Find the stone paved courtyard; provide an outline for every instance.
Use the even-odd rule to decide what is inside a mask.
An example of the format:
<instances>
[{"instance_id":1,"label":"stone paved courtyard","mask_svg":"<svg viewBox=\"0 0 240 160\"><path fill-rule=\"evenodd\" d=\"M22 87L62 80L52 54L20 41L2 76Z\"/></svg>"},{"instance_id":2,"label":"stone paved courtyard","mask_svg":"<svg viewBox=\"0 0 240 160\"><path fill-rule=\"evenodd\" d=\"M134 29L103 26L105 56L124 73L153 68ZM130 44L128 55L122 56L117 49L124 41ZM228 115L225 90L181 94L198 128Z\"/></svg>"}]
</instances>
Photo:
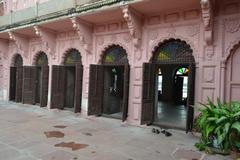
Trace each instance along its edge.
<instances>
[{"instance_id":1,"label":"stone paved courtyard","mask_svg":"<svg viewBox=\"0 0 240 160\"><path fill-rule=\"evenodd\" d=\"M228 157L214 156L207 156L203 153L195 152L194 143L198 140L195 137L182 131L174 130L168 130L172 133L172 137L166 137L162 134L159 135L151 133L152 127L147 127L145 126L139 127L127 125L118 120L100 117L91 117L85 118L73 113L69 111L62 111L54 110L50 111L45 108L41 108L37 106L0 102L0 160L166 160L183 159L186 154L191 154L199 156L206 160L220 160L229 159Z\"/></svg>"}]
</instances>

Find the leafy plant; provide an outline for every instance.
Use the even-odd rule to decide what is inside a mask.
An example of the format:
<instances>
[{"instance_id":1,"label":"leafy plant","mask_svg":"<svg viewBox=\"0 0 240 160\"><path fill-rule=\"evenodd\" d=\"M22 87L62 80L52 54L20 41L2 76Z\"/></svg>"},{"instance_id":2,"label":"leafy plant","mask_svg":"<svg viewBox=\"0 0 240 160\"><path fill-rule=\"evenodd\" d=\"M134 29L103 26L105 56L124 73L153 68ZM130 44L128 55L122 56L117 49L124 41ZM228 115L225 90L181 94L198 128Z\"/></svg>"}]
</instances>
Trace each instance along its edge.
<instances>
[{"instance_id":1,"label":"leafy plant","mask_svg":"<svg viewBox=\"0 0 240 160\"><path fill-rule=\"evenodd\" d=\"M239 151L240 151L240 136L239 138L240 132L240 102L221 103L220 99L217 99L217 104L214 104L208 97L208 103L207 105L203 104L204 108L200 109L201 113L197 120L197 125L200 130L201 134L202 132L201 142L196 144L195 146L201 150L208 146L211 147L218 148L225 152L233 148L233 147Z\"/></svg>"}]
</instances>

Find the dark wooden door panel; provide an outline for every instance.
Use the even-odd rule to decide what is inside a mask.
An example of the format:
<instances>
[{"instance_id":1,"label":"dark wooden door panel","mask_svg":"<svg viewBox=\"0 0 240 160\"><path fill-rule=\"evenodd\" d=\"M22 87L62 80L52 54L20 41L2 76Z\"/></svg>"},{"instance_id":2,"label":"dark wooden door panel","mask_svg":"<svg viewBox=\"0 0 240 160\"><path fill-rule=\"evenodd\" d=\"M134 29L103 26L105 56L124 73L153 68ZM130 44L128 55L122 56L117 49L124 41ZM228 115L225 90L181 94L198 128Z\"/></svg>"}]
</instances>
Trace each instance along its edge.
<instances>
[{"instance_id":1,"label":"dark wooden door panel","mask_svg":"<svg viewBox=\"0 0 240 160\"><path fill-rule=\"evenodd\" d=\"M141 120L141 124L151 124L153 121L154 115L154 111L155 93L155 75L156 77L155 70L155 65L150 63L144 63L143 66L143 73L142 98L142 107Z\"/></svg>"},{"instance_id":2,"label":"dark wooden door panel","mask_svg":"<svg viewBox=\"0 0 240 160\"><path fill-rule=\"evenodd\" d=\"M21 66L19 67L17 67L16 78L16 102L22 102L22 94L23 80L23 67Z\"/></svg>"},{"instance_id":3,"label":"dark wooden door panel","mask_svg":"<svg viewBox=\"0 0 240 160\"><path fill-rule=\"evenodd\" d=\"M83 66L80 64L76 64L76 70L75 85L75 100L74 98L75 104L75 113L80 112L81 112L81 108L82 92L82 87L83 71Z\"/></svg>"},{"instance_id":4,"label":"dark wooden door panel","mask_svg":"<svg viewBox=\"0 0 240 160\"><path fill-rule=\"evenodd\" d=\"M65 70L64 66L60 66L54 65L52 67L52 75L51 92L51 108L55 108L62 109L64 108L64 94L65 86L64 88L65 80Z\"/></svg>"},{"instance_id":5,"label":"dark wooden door panel","mask_svg":"<svg viewBox=\"0 0 240 160\"><path fill-rule=\"evenodd\" d=\"M23 103L30 104L35 104L35 91L36 83L35 85L36 81L36 67L32 66L24 66L23 69L23 96L22 94L23 98Z\"/></svg>"},{"instance_id":6,"label":"dark wooden door panel","mask_svg":"<svg viewBox=\"0 0 240 160\"><path fill-rule=\"evenodd\" d=\"M10 67L10 75L9 90L9 100L11 101L15 101L16 91L16 67Z\"/></svg>"},{"instance_id":7,"label":"dark wooden door panel","mask_svg":"<svg viewBox=\"0 0 240 160\"><path fill-rule=\"evenodd\" d=\"M98 115L102 114L103 98L103 66L99 65L90 65L90 75L89 84L88 101L88 115Z\"/></svg>"},{"instance_id":8,"label":"dark wooden door panel","mask_svg":"<svg viewBox=\"0 0 240 160\"><path fill-rule=\"evenodd\" d=\"M191 131L193 127L194 113L194 109L193 107L194 103L194 99L195 83L195 64L193 63L192 62L189 66L188 84L188 91L187 108L187 115L186 128L186 132L187 132Z\"/></svg>"},{"instance_id":9,"label":"dark wooden door panel","mask_svg":"<svg viewBox=\"0 0 240 160\"><path fill-rule=\"evenodd\" d=\"M40 105L41 107L45 107L47 106L48 98L48 90L49 74L49 67L47 66L42 66L41 70L42 69L41 81L41 85L40 88L41 86Z\"/></svg>"},{"instance_id":10,"label":"dark wooden door panel","mask_svg":"<svg viewBox=\"0 0 240 160\"><path fill-rule=\"evenodd\" d=\"M124 68L124 79L123 94L123 105L122 103L123 107L122 106L123 110L123 114L122 121L125 121L127 119L128 115L128 104L129 100L128 102L129 98L129 87L130 71L130 67L129 65L125 65Z\"/></svg>"}]
</instances>

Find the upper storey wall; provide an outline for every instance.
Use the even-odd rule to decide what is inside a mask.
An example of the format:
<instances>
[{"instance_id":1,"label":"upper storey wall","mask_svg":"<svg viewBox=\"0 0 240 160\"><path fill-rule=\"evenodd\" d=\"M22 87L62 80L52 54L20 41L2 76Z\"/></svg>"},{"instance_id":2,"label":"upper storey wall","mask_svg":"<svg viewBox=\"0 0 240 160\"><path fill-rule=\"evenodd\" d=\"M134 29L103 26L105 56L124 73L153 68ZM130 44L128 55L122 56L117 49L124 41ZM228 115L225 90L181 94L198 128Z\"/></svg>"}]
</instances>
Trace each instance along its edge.
<instances>
[{"instance_id":1,"label":"upper storey wall","mask_svg":"<svg viewBox=\"0 0 240 160\"><path fill-rule=\"evenodd\" d=\"M12 11L17 11L27 8L31 7L37 4L38 2L39 4L50 0L2 0L2 3L3 13L6 14Z\"/></svg>"}]
</instances>

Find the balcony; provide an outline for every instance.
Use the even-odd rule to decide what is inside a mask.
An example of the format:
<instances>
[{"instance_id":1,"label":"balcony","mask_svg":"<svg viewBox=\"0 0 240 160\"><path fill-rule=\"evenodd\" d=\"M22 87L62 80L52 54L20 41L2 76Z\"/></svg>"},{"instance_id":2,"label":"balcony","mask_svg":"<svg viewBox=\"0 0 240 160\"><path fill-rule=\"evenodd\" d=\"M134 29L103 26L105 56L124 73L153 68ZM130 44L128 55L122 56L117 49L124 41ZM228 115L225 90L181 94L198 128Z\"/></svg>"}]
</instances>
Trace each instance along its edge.
<instances>
[{"instance_id":1,"label":"balcony","mask_svg":"<svg viewBox=\"0 0 240 160\"><path fill-rule=\"evenodd\" d=\"M35 5L35 6L7 14L3 16L0 16L0 32L2 31L20 26L41 22L47 20L70 15L76 13L80 13L92 10L93 9L99 8L103 6L125 1L125 2L130 1L135 1L133 0L51 0L49 1Z\"/></svg>"}]
</instances>

